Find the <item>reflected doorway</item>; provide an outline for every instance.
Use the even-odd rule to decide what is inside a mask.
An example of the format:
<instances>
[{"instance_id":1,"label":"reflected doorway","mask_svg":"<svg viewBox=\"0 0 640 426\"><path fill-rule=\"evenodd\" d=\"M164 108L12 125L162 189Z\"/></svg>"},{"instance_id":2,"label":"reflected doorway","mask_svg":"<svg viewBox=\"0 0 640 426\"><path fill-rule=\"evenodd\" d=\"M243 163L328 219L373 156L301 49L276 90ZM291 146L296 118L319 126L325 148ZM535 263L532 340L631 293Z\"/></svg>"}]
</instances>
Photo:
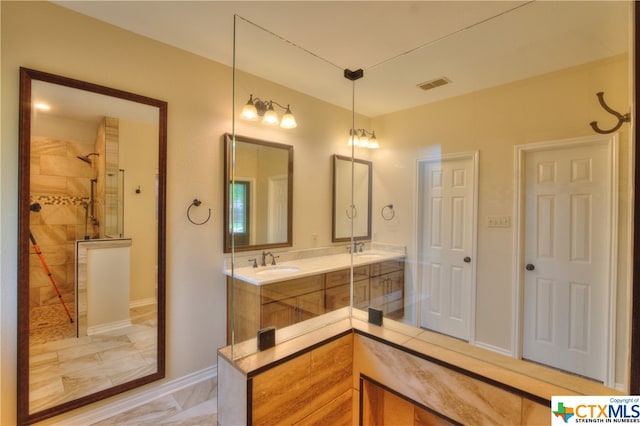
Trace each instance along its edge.
<instances>
[{"instance_id":1,"label":"reflected doorway","mask_svg":"<svg viewBox=\"0 0 640 426\"><path fill-rule=\"evenodd\" d=\"M477 162L477 153L462 153L426 159L418 161L418 223L419 271L421 287L420 326L438 332L468 341L472 341L472 332L475 313L475 253L477 204L476 200Z\"/></svg>"}]
</instances>

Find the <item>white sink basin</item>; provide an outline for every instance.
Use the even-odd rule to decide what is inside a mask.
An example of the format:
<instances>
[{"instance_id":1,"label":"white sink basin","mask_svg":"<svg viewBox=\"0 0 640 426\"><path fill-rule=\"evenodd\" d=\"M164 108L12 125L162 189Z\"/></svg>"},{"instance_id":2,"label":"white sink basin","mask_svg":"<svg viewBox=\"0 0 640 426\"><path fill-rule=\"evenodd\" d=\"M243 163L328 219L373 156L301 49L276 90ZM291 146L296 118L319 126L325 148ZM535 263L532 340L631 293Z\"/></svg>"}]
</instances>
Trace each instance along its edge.
<instances>
[{"instance_id":1,"label":"white sink basin","mask_svg":"<svg viewBox=\"0 0 640 426\"><path fill-rule=\"evenodd\" d=\"M296 272L300 270L300 268L296 266L286 265L275 265L273 266L268 266L261 270L256 272L256 275L282 275Z\"/></svg>"}]
</instances>

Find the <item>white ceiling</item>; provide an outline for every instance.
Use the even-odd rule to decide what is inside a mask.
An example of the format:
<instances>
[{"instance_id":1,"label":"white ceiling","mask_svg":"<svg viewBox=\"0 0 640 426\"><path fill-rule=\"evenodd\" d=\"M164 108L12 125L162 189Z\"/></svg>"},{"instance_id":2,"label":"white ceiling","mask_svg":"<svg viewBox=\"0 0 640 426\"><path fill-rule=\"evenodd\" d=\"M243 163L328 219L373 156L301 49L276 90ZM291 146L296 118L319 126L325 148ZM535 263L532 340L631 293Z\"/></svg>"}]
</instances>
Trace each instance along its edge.
<instances>
[{"instance_id":1,"label":"white ceiling","mask_svg":"<svg viewBox=\"0 0 640 426\"><path fill-rule=\"evenodd\" d=\"M508 1L151 1L55 1L60 5L111 24L231 66L233 55L234 15L239 15L236 24L237 49L236 60L238 67L288 87L346 108L351 108L352 96L349 82L341 77L343 68L364 69L365 77L356 83L356 110L371 117L559 69L628 51L630 1L540 1L536 2ZM417 84L443 76L451 80L452 84L426 92L416 88Z\"/></svg>"}]
</instances>

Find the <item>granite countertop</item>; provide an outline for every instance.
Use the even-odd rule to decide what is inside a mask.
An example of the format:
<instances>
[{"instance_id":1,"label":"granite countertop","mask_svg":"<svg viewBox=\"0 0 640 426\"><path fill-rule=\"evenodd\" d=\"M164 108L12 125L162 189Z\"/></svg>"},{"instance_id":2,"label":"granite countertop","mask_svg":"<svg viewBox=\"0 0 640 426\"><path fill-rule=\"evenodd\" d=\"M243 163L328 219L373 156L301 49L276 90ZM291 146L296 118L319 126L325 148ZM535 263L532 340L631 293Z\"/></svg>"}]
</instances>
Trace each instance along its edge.
<instances>
[{"instance_id":1,"label":"granite countertop","mask_svg":"<svg viewBox=\"0 0 640 426\"><path fill-rule=\"evenodd\" d=\"M259 268L247 267L237 268L233 271L235 277L243 281L257 285L262 285L287 280L305 277L348 268L351 266L352 254L346 253L323 256L313 257L284 262ZM353 254L353 265L356 267L389 260L398 259L404 259L404 253L389 251L376 251L366 251ZM224 274L231 276L232 274L231 270L227 269Z\"/></svg>"}]
</instances>

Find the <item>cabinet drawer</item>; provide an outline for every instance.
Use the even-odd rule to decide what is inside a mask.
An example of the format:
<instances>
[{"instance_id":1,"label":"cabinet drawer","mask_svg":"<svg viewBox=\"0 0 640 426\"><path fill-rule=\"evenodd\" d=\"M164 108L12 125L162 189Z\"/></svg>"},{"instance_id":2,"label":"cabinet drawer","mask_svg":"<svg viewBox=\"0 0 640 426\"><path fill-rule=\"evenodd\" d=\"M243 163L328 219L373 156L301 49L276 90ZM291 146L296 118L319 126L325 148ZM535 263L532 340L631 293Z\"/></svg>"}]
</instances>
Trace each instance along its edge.
<instances>
[{"instance_id":1,"label":"cabinet drawer","mask_svg":"<svg viewBox=\"0 0 640 426\"><path fill-rule=\"evenodd\" d=\"M331 272L326 274L326 288L330 288L344 284L349 283L350 279L350 268L340 270ZM369 265L355 267L353 272L354 276L354 281L359 281L364 279L368 279L369 275Z\"/></svg>"},{"instance_id":2,"label":"cabinet drawer","mask_svg":"<svg viewBox=\"0 0 640 426\"><path fill-rule=\"evenodd\" d=\"M371 277L376 276L392 272L399 271L404 269L404 261L400 260L389 260L384 262L376 263L371 265Z\"/></svg>"},{"instance_id":3,"label":"cabinet drawer","mask_svg":"<svg viewBox=\"0 0 640 426\"><path fill-rule=\"evenodd\" d=\"M325 275L323 274L313 276L289 280L266 285L262 286L262 304L267 303L316 291L324 290L324 285Z\"/></svg>"}]
</instances>

